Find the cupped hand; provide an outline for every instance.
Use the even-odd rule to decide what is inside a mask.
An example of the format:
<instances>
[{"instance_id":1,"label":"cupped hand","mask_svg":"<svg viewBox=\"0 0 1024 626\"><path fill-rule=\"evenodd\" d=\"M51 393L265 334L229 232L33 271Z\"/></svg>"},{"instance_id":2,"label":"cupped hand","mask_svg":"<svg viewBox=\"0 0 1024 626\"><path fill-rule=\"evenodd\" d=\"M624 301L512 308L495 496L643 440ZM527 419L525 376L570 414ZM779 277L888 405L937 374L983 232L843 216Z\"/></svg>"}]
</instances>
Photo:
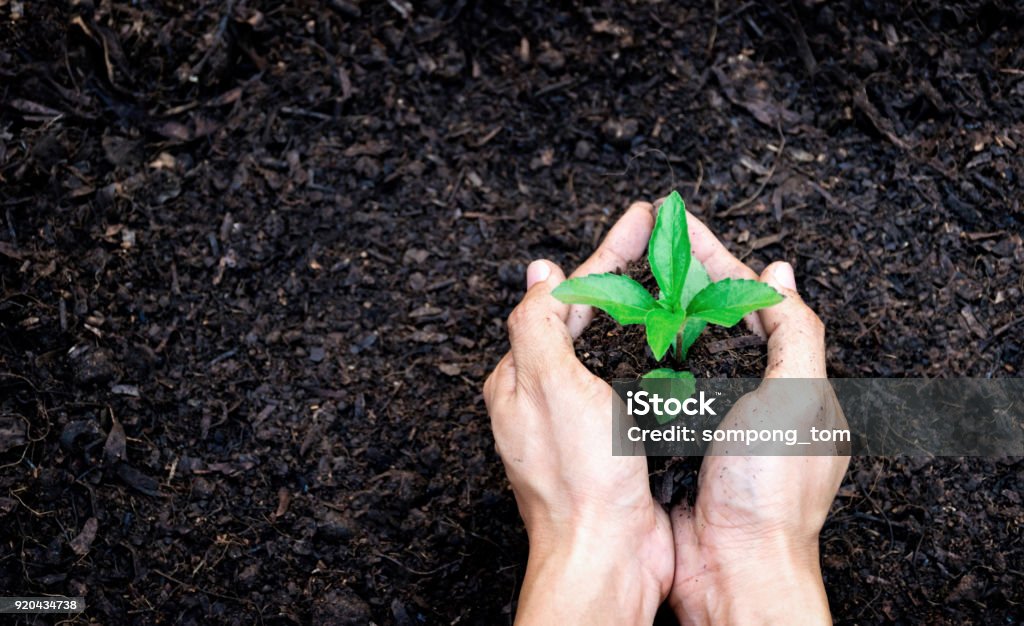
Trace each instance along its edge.
<instances>
[{"instance_id":1,"label":"cupped hand","mask_svg":"<svg viewBox=\"0 0 1024 626\"><path fill-rule=\"evenodd\" d=\"M850 459L832 444L814 444L810 450L820 456L743 456L743 450L716 443L702 463L694 506L676 506L671 515L675 544L675 574L669 601L681 624L722 623L831 623L819 563L817 538ZM784 302L749 316L747 325L768 339L768 363L764 381L758 390L742 398L723 420L722 428L766 427L844 429L847 424L826 377L824 325L798 294L792 267L785 263L770 264L760 277L734 257L698 219L688 216L693 253L703 262L713 280L736 278L760 279L778 289L786 298Z\"/></svg>"},{"instance_id":2,"label":"cupped hand","mask_svg":"<svg viewBox=\"0 0 1024 626\"><path fill-rule=\"evenodd\" d=\"M508 319L511 348L485 383L484 392L496 444L529 536L530 553L517 616L518 623L603 624L650 623L657 608L667 595L673 578L673 539L668 516L650 495L646 457L612 456L612 388L585 368L575 356L572 339L583 331L593 314L589 307L564 305L549 294L566 277L555 264L536 260L527 270L527 294ZM643 255L654 223L652 205L638 202L616 224L593 256L577 269L573 276L617 270Z\"/></svg>"}]
</instances>

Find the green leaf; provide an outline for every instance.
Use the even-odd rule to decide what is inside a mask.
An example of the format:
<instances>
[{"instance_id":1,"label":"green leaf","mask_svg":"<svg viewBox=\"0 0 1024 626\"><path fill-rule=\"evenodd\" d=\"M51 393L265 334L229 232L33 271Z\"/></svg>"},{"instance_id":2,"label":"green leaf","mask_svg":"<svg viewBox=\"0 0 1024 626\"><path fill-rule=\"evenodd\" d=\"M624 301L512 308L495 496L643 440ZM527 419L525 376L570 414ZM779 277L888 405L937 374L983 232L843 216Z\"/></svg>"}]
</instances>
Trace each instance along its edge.
<instances>
[{"instance_id":1,"label":"green leaf","mask_svg":"<svg viewBox=\"0 0 1024 626\"><path fill-rule=\"evenodd\" d=\"M649 244L648 257L652 272L661 290L661 297L676 306L680 298L691 260L690 245L687 228L685 205L677 191L673 191L660 206L657 218Z\"/></svg>"},{"instance_id":2,"label":"green leaf","mask_svg":"<svg viewBox=\"0 0 1024 626\"><path fill-rule=\"evenodd\" d=\"M651 393L658 392L662 394L665 390L666 385L671 396L681 401L692 396L696 389L695 378L690 371L677 371L670 368L659 368L652 371L643 376L640 385L644 389ZM673 416L655 413L655 418L659 424L665 424L677 418ZM667 380L667 383L653 381Z\"/></svg>"},{"instance_id":3,"label":"green leaf","mask_svg":"<svg viewBox=\"0 0 1024 626\"><path fill-rule=\"evenodd\" d=\"M705 268L701 262L695 258L691 258L686 277L679 301L679 309L686 310L693 297L711 283L710 278Z\"/></svg>"},{"instance_id":4,"label":"green leaf","mask_svg":"<svg viewBox=\"0 0 1024 626\"><path fill-rule=\"evenodd\" d=\"M675 355L676 361L681 361L685 359L688 352L696 340L707 326L707 322L703 320L688 316L683 327L681 343L677 345L679 349Z\"/></svg>"},{"instance_id":5,"label":"green leaf","mask_svg":"<svg viewBox=\"0 0 1024 626\"><path fill-rule=\"evenodd\" d=\"M657 306L654 299L639 283L626 276L607 273L605 274L594 274L566 280L553 290L552 295L562 302L569 304L583 304L593 306L604 311L622 325L643 323L649 311Z\"/></svg>"},{"instance_id":6,"label":"green leaf","mask_svg":"<svg viewBox=\"0 0 1024 626\"><path fill-rule=\"evenodd\" d=\"M645 321L647 341L653 352L656 360L662 359L682 326L686 316L684 311L672 311L660 308L653 308L648 313Z\"/></svg>"},{"instance_id":7,"label":"green leaf","mask_svg":"<svg viewBox=\"0 0 1024 626\"><path fill-rule=\"evenodd\" d=\"M783 300L783 296L770 286L755 280L726 279L707 286L695 296L689 304L687 311L688 315L708 322L727 327L735 325L748 313L777 304Z\"/></svg>"},{"instance_id":8,"label":"green leaf","mask_svg":"<svg viewBox=\"0 0 1024 626\"><path fill-rule=\"evenodd\" d=\"M643 376L643 379L677 379L694 381L695 379L692 373L688 371L678 371L671 368L658 368L649 372Z\"/></svg>"}]
</instances>

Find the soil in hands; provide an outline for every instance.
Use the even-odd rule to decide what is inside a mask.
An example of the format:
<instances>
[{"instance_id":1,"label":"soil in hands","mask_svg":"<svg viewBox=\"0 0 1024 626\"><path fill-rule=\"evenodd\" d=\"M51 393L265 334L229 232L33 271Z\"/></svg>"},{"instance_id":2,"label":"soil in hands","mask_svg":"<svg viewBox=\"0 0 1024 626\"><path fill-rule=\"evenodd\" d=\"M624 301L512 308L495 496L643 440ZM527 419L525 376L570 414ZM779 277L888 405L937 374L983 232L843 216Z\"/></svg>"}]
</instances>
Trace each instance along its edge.
<instances>
[{"instance_id":1,"label":"soil in hands","mask_svg":"<svg viewBox=\"0 0 1024 626\"><path fill-rule=\"evenodd\" d=\"M667 367L689 371L699 378L759 378L763 376L766 360L765 341L749 330L744 322L730 328L709 324L689 351L686 359L680 364L669 353L661 362L655 361L646 341L643 325L621 326L605 313L597 311L593 320L576 342L577 355L593 374L609 382L615 379L634 379L658 367ZM685 499L692 504L696 495L697 478L701 464L701 457L648 457L652 492L663 505L670 506ZM651 273L649 261L645 258L628 265L623 272L644 286L652 294L657 294L657 284Z\"/></svg>"}]
</instances>

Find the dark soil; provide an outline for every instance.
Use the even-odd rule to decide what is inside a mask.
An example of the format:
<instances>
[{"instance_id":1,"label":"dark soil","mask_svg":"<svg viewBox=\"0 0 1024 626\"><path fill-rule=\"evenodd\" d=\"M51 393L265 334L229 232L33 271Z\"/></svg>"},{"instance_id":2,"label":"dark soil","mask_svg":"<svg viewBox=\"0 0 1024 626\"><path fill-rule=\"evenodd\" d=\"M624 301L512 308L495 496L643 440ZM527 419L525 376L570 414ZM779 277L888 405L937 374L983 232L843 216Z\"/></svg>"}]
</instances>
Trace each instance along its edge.
<instances>
[{"instance_id":1,"label":"dark soil","mask_svg":"<svg viewBox=\"0 0 1024 626\"><path fill-rule=\"evenodd\" d=\"M525 563L526 539L494 449L479 387L507 346L504 319L521 296L526 262L544 256L569 267L586 257L627 203L678 188L693 210L755 271L776 258L794 262L803 294L829 327L830 368L836 376L1019 376L1023 367L1024 21L1019 5L1008 1L965 2L623 3L361 2L322 0L184 2L0 2L0 595L82 594L98 623L504 623L511 619ZM1024 620L1024 466L1019 459L855 459L822 538L826 584L839 623L1019 623Z\"/></svg>"}]
</instances>

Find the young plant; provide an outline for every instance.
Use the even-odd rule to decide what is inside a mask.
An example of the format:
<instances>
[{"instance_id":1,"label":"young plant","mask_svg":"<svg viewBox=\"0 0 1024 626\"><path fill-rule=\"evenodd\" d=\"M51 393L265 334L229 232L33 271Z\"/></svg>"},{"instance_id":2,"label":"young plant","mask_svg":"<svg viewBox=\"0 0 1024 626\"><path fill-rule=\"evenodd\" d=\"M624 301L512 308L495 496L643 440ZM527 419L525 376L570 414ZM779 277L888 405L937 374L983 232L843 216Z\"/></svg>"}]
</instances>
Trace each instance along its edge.
<instances>
[{"instance_id":1,"label":"young plant","mask_svg":"<svg viewBox=\"0 0 1024 626\"><path fill-rule=\"evenodd\" d=\"M684 202L678 192L674 191L661 205L649 244L648 256L650 267L660 291L657 300L641 285L628 276L610 273L590 275L565 281L554 290L552 295L564 303L589 305L601 309L622 325L641 324L645 325L647 342L656 360L660 361L671 347L677 362L681 362L708 323L729 327L735 325L748 313L778 304L784 297L770 286L754 280L726 279L712 283L705 268L691 253ZM660 368L646 374L644 378L664 378L693 380L692 374L668 368Z\"/></svg>"}]
</instances>

